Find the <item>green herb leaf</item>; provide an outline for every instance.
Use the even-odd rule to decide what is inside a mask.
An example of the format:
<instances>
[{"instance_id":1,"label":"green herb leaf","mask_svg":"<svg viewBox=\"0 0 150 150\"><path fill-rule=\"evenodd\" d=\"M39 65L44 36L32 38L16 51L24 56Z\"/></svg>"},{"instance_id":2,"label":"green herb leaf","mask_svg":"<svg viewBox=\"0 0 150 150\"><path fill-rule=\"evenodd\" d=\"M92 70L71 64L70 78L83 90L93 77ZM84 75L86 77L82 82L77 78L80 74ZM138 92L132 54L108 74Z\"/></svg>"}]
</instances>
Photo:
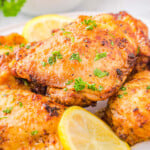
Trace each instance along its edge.
<instances>
[{"instance_id":1,"label":"green herb leaf","mask_svg":"<svg viewBox=\"0 0 150 150\"><path fill-rule=\"evenodd\" d=\"M96 27L97 26L95 22L97 21L89 19L87 21L86 19L82 22L80 23L87 25L86 30L93 30L95 26Z\"/></svg>"},{"instance_id":2,"label":"green herb leaf","mask_svg":"<svg viewBox=\"0 0 150 150\"><path fill-rule=\"evenodd\" d=\"M33 136L38 134L38 132L39 131L35 130L31 132L32 137Z\"/></svg>"},{"instance_id":3,"label":"green herb leaf","mask_svg":"<svg viewBox=\"0 0 150 150\"><path fill-rule=\"evenodd\" d=\"M20 43L20 48L24 47L25 45L23 42L21 45Z\"/></svg>"},{"instance_id":4,"label":"green herb leaf","mask_svg":"<svg viewBox=\"0 0 150 150\"><path fill-rule=\"evenodd\" d=\"M10 114L8 113L12 113L11 112L13 108L14 107L9 107L11 108L8 108L4 110L3 109L3 113Z\"/></svg>"},{"instance_id":5,"label":"green herb leaf","mask_svg":"<svg viewBox=\"0 0 150 150\"><path fill-rule=\"evenodd\" d=\"M102 91L103 89L103 88L100 84L98 90L98 91Z\"/></svg>"},{"instance_id":6,"label":"green herb leaf","mask_svg":"<svg viewBox=\"0 0 150 150\"><path fill-rule=\"evenodd\" d=\"M61 51L55 51L53 52L52 53L52 57L51 55L48 59L48 63L51 65L53 65L56 61L58 59L62 59L63 58L61 53L59 52Z\"/></svg>"},{"instance_id":7,"label":"green herb leaf","mask_svg":"<svg viewBox=\"0 0 150 150\"><path fill-rule=\"evenodd\" d=\"M31 46L32 45L26 45L26 47L28 50Z\"/></svg>"},{"instance_id":8,"label":"green herb leaf","mask_svg":"<svg viewBox=\"0 0 150 150\"><path fill-rule=\"evenodd\" d=\"M73 53L70 58L70 60L78 60L80 63L82 60L80 57L78 51L77 53Z\"/></svg>"},{"instance_id":9,"label":"green herb leaf","mask_svg":"<svg viewBox=\"0 0 150 150\"><path fill-rule=\"evenodd\" d=\"M18 102L19 106L22 107L23 107L23 103L22 102Z\"/></svg>"},{"instance_id":10,"label":"green herb leaf","mask_svg":"<svg viewBox=\"0 0 150 150\"><path fill-rule=\"evenodd\" d=\"M123 91L127 90L125 89L127 88L122 86L120 89Z\"/></svg>"},{"instance_id":11,"label":"green herb leaf","mask_svg":"<svg viewBox=\"0 0 150 150\"><path fill-rule=\"evenodd\" d=\"M122 95L118 95L118 98L122 98L124 96Z\"/></svg>"},{"instance_id":12,"label":"green herb leaf","mask_svg":"<svg viewBox=\"0 0 150 150\"><path fill-rule=\"evenodd\" d=\"M138 46L137 51L137 56L140 52L140 46Z\"/></svg>"},{"instance_id":13,"label":"green herb leaf","mask_svg":"<svg viewBox=\"0 0 150 150\"><path fill-rule=\"evenodd\" d=\"M73 81L74 80L69 80L66 84L66 85L70 85Z\"/></svg>"},{"instance_id":14,"label":"green herb leaf","mask_svg":"<svg viewBox=\"0 0 150 150\"><path fill-rule=\"evenodd\" d=\"M9 54L9 52L7 52L4 54L8 56Z\"/></svg>"},{"instance_id":15,"label":"green herb leaf","mask_svg":"<svg viewBox=\"0 0 150 150\"><path fill-rule=\"evenodd\" d=\"M111 40L111 45L114 46L114 42L112 41Z\"/></svg>"},{"instance_id":16,"label":"green herb leaf","mask_svg":"<svg viewBox=\"0 0 150 150\"><path fill-rule=\"evenodd\" d=\"M98 89L94 86L96 86L95 82L94 84L88 84L88 89L90 89L94 91L96 91Z\"/></svg>"},{"instance_id":17,"label":"green herb leaf","mask_svg":"<svg viewBox=\"0 0 150 150\"><path fill-rule=\"evenodd\" d=\"M28 81L25 79L23 79L24 85L27 86L29 85Z\"/></svg>"},{"instance_id":18,"label":"green herb leaf","mask_svg":"<svg viewBox=\"0 0 150 150\"><path fill-rule=\"evenodd\" d=\"M147 90L149 90L150 88L150 86L147 86Z\"/></svg>"},{"instance_id":19,"label":"green herb leaf","mask_svg":"<svg viewBox=\"0 0 150 150\"><path fill-rule=\"evenodd\" d=\"M69 88L64 88L64 91L67 91L68 89Z\"/></svg>"},{"instance_id":20,"label":"green herb leaf","mask_svg":"<svg viewBox=\"0 0 150 150\"><path fill-rule=\"evenodd\" d=\"M46 66L46 62L42 61L44 62L41 62L41 64L44 68Z\"/></svg>"},{"instance_id":21,"label":"green herb leaf","mask_svg":"<svg viewBox=\"0 0 150 150\"><path fill-rule=\"evenodd\" d=\"M83 81L82 78L79 77L78 79L75 79L75 84L74 85L75 91L80 91L84 89L86 85L86 82Z\"/></svg>"},{"instance_id":22,"label":"green herb leaf","mask_svg":"<svg viewBox=\"0 0 150 150\"><path fill-rule=\"evenodd\" d=\"M4 117L0 117L0 121L2 119L9 118L5 116Z\"/></svg>"},{"instance_id":23,"label":"green herb leaf","mask_svg":"<svg viewBox=\"0 0 150 150\"><path fill-rule=\"evenodd\" d=\"M96 61L102 58L107 57L107 53L105 52L101 53L97 53L95 59L94 60Z\"/></svg>"},{"instance_id":24,"label":"green herb leaf","mask_svg":"<svg viewBox=\"0 0 150 150\"><path fill-rule=\"evenodd\" d=\"M4 16L8 17L12 16L16 16L20 11L26 1L27 0L1 0L0 3L0 8L2 11L4 15Z\"/></svg>"},{"instance_id":25,"label":"green herb leaf","mask_svg":"<svg viewBox=\"0 0 150 150\"><path fill-rule=\"evenodd\" d=\"M109 75L109 73L105 71L103 72L99 69L96 68L94 71L94 75L99 77L100 78L104 77Z\"/></svg>"},{"instance_id":26,"label":"green herb leaf","mask_svg":"<svg viewBox=\"0 0 150 150\"><path fill-rule=\"evenodd\" d=\"M122 93L125 95L126 95L129 93L127 92Z\"/></svg>"}]
</instances>

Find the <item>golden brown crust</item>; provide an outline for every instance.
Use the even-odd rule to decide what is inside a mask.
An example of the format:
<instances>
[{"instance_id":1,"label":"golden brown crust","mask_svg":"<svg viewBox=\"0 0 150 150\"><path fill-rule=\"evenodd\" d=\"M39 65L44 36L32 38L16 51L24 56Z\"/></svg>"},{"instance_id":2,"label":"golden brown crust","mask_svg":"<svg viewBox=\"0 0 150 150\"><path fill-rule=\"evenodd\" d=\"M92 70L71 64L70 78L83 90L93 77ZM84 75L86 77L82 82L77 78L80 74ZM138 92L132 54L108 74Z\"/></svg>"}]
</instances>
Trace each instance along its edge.
<instances>
[{"instance_id":1,"label":"golden brown crust","mask_svg":"<svg viewBox=\"0 0 150 150\"><path fill-rule=\"evenodd\" d=\"M85 98L92 101L96 101L103 100L114 94L123 83L128 75L132 70L135 63L138 45L140 45L141 52L146 50L143 43L147 36L147 27L141 22L137 20L125 12L122 12L118 14L104 14L98 15L94 17L84 16L80 16L76 21L65 27L65 29L57 31L54 36L44 41L40 41L33 47L27 51L22 49L17 50L16 53L16 59L14 64L12 67L12 71L14 75L32 81L39 83L50 88L62 89L66 88L73 92L75 91L74 86L75 79L79 77L84 81L90 84L96 83L96 89L101 85L104 89L101 91L93 91L90 89L86 88L81 91L78 91L78 94L84 95ZM52 55L53 51L59 51L62 55L63 59L57 59L56 63L52 65L48 64L48 60ZM86 30L87 25L83 24L84 20L94 20L97 26L92 30ZM93 73L96 68L100 69L102 71L107 71L109 75L101 78L97 77ZM94 61L94 59L97 53L101 53L106 51L107 57ZM79 55L82 60L80 63L78 60L70 60L70 58L73 53L79 53ZM69 80L74 80L72 84L66 85ZM64 31L69 32L69 36L64 35ZM41 62L46 62L46 64L43 68ZM26 53L22 54L22 50ZM73 42L71 37L73 37Z\"/></svg>"},{"instance_id":2,"label":"golden brown crust","mask_svg":"<svg viewBox=\"0 0 150 150\"><path fill-rule=\"evenodd\" d=\"M125 86L126 90L120 90L117 95L120 97L116 96L110 99L106 112L106 117L107 121L111 126L118 136L127 142L131 145L132 145L139 142L149 140L150 138L150 91L147 86L150 86L150 71L144 71L134 75L131 80L126 83L125 82L124 88Z\"/></svg>"}]
</instances>

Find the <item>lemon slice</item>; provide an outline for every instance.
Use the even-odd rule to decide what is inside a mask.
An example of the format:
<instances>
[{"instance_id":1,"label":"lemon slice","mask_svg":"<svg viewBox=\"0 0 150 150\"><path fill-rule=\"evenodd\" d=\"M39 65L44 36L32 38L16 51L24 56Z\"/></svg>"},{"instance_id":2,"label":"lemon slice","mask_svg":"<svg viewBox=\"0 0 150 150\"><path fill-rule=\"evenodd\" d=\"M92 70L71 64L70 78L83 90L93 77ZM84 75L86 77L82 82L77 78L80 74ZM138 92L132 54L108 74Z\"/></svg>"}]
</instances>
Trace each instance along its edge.
<instances>
[{"instance_id":1,"label":"lemon slice","mask_svg":"<svg viewBox=\"0 0 150 150\"><path fill-rule=\"evenodd\" d=\"M51 31L54 29L62 28L65 25L71 22L73 20L70 18L65 16L55 15L41 15L43 16L39 16L32 19L29 22L28 21L24 27L23 31L23 35L29 42L43 40L47 38L51 35Z\"/></svg>"},{"instance_id":2,"label":"lemon slice","mask_svg":"<svg viewBox=\"0 0 150 150\"><path fill-rule=\"evenodd\" d=\"M101 120L89 112L84 109L77 106L73 106L73 107L68 108L64 113L60 121L58 128L58 134L61 142L65 150L130 150L130 148L127 143L126 143L119 139L107 125Z\"/></svg>"}]
</instances>

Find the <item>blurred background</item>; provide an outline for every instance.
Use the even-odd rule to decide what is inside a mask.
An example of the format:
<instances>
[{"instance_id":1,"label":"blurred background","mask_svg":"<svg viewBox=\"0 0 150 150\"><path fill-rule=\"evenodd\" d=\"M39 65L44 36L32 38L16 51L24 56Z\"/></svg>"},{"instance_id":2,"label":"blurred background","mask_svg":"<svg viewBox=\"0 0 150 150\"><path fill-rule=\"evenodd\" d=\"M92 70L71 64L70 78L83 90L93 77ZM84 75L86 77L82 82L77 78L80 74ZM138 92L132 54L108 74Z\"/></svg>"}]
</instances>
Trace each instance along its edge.
<instances>
[{"instance_id":1,"label":"blurred background","mask_svg":"<svg viewBox=\"0 0 150 150\"><path fill-rule=\"evenodd\" d=\"M43 14L47 14L56 13L61 14L69 12L84 11L108 12L116 12L124 10L127 11L137 18L146 20L150 21L150 16L149 18L150 10L150 0L0 0L0 28L5 27L9 25L20 23L28 20L35 16ZM7 17L11 15L14 15L14 17ZM15 6L15 1L17 4L17 6ZM10 5L9 1L10 2L12 3Z\"/></svg>"}]
</instances>

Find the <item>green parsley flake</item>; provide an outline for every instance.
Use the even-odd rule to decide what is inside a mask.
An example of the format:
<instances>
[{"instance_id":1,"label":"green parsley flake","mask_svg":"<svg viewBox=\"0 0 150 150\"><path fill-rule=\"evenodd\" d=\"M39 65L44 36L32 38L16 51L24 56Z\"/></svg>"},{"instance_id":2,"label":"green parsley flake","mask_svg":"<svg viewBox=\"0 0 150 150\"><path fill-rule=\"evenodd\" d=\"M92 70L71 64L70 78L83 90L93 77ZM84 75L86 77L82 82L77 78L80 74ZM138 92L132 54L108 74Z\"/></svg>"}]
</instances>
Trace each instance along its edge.
<instances>
[{"instance_id":1,"label":"green parsley flake","mask_svg":"<svg viewBox=\"0 0 150 150\"><path fill-rule=\"evenodd\" d=\"M124 96L122 95L118 95L118 98L122 98Z\"/></svg>"},{"instance_id":2,"label":"green parsley flake","mask_svg":"<svg viewBox=\"0 0 150 150\"><path fill-rule=\"evenodd\" d=\"M127 90L125 89L127 88L122 86L120 89L123 91Z\"/></svg>"},{"instance_id":3,"label":"green parsley flake","mask_svg":"<svg viewBox=\"0 0 150 150\"><path fill-rule=\"evenodd\" d=\"M32 45L27 45L26 47L28 50L31 46Z\"/></svg>"},{"instance_id":4,"label":"green parsley flake","mask_svg":"<svg viewBox=\"0 0 150 150\"><path fill-rule=\"evenodd\" d=\"M80 63L82 60L80 57L78 51L77 53L73 53L70 58L70 60L78 60Z\"/></svg>"},{"instance_id":5,"label":"green parsley flake","mask_svg":"<svg viewBox=\"0 0 150 150\"><path fill-rule=\"evenodd\" d=\"M109 75L109 73L105 71L103 72L99 69L96 68L94 71L94 75L99 77L100 78L104 77Z\"/></svg>"},{"instance_id":6,"label":"green parsley flake","mask_svg":"<svg viewBox=\"0 0 150 150\"><path fill-rule=\"evenodd\" d=\"M20 48L24 47L25 45L23 42L21 45L20 43Z\"/></svg>"},{"instance_id":7,"label":"green parsley flake","mask_svg":"<svg viewBox=\"0 0 150 150\"><path fill-rule=\"evenodd\" d=\"M9 52L7 52L4 54L8 56L9 54Z\"/></svg>"},{"instance_id":8,"label":"green parsley flake","mask_svg":"<svg viewBox=\"0 0 150 150\"><path fill-rule=\"evenodd\" d=\"M35 130L31 132L32 137L33 136L38 134L38 132L39 131Z\"/></svg>"},{"instance_id":9,"label":"green parsley flake","mask_svg":"<svg viewBox=\"0 0 150 150\"><path fill-rule=\"evenodd\" d=\"M129 93L127 92L122 93L125 95L126 95Z\"/></svg>"},{"instance_id":10,"label":"green parsley flake","mask_svg":"<svg viewBox=\"0 0 150 150\"><path fill-rule=\"evenodd\" d=\"M64 91L67 91L68 89L69 88L64 88Z\"/></svg>"},{"instance_id":11,"label":"green parsley flake","mask_svg":"<svg viewBox=\"0 0 150 150\"><path fill-rule=\"evenodd\" d=\"M84 89L86 85L86 82L83 81L81 77L77 78L79 79L75 79L75 84L74 85L75 91L80 91Z\"/></svg>"},{"instance_id":12,"label":"green parsley flake","mask_svg":"<svg viewBox=\"0 0 150 150\"><path fill-rule=\"evenodd\" d=\"M19 106L22 107L23 107L23 103L22 102L18 102Z\"/></svg>"},{"instance_id":13,"label":"green parsley flake","mask_svg":"<svg viewBox=\"0 0 150 150\"><path fill-rule=\"evenodd\" d=\"M87 25L86 30L93 30L95 26L96 27L97 26L95 22L95 20L88 19L87 21L86 19L81 23Z\"/></svg>"},{"instance_id":14,"label":"green parsley flake","mask_svg":"<svg viewBox=\"0 0 150 150\"><path fill-rule=\"evenodd\" d=\"M29 85L27 80L23 79L24 85L27 86Z\"/></svg>"},{"instance_id":15,"label":"green parsley flake","mask_svg":"<svg viewBox=\"0 0 150 150\"><path fill-rule=\"evenodd\" d=\"M95 82L94 84L88 84L88 89L90 89L94 91L96 91L98 89L94 86L96 86Z\"/></svg>"},{"instance_id":16,"label":"green parsley flake","mask_svg":"<svg viewBox=\"0 0 150 150\"><path fill-rule=\"evenodd\" d=\"M102 58L107 57L107 53L105 52L101 53L97 53L95 59L94 60L96 61Z\"/></svg>"},{"instance_id":17,"label":"green parsley flake","mask_svg":"<svg viewBox=\"0 0 150 150\"><path fill-rule=\"evenodd\" d=\"M0 120L3 119L9 118L5 116L4 117L0 117Z\"/></svg>"},{"instance_id":18,"label":"green parsley flake","mask_svg":"<svg viewBox=\"0 0 150 150\"><path fill-rule=\"evenodd\" d=\"M51 65L53 65L56 61L58 59L62 59L63 58L61 53L59 52L61 51L55 51L53 52L52 53L52 57L51 55L48 59L48 63Z\"/></svg>"},{"instance_id":19,"label":"green parsley flake","mask_svg":"<svg viewBox=\"0 0 150 150\"><path fill-rule=\"evenodd\" d=\"M98 89L98 91L102 91L103 89L104 88L100 85Z\"/></svg>"},{"instance_id":20,"label":"green parsley flake","mask_svg":"<svg viewBox=\"0 0 150 150\"><path fill-rule=\"evenodd\" d=\"M66 84L66 85L70 85L73 81L74 80L69 80Z\"/></svg>"},{"instance_id":21,"label":"green parsley flake","mask_svg":"<svg viewBox=\"0 0 150 150\"><path fill-rule=\"evenodd\" d=\"M43 61L42 63L41 61L41 65L44 67L45 67L47 63Z\"/></svg>"},{"instance_id":22,"label":"green parsley flake","mask_svg":"<svg viewBox=\"0 0 150 150\"><path fill-rule=\"evenodd\" d=\"M140 46L138 46L137 51L137 56L140 52Z\"/></svg>"},{"instance_id":23,"label":"green parsley flake","mask_svg":"<svg viewBox=\"0 0 150 150\"><path fill-rule=\"evenodd\" d=\"M109 33L108 33L111 37L115 38L115 36L113 34Z\"/></svg>"},{"instance_id":24,"label":"green parsley flake","mask_svg":"<svg viewBox=\"0 0 150 150\"><path fill-rule=\"evenodd\" d=\"M149 90L150 88L150 86L147 86L147 90Z\"/></svg>"},{"instance_id":25,"label":"green parsley flake","mask_svg":"<svg viewBox=\"0 0 150 150\"><path fill-rule=\"evenodd\" d=\"M111 45L114 46L114 42L112 41L111 40Z\"/></svg>"},{"instance_id":26,"label":"green parsley flake","mask_svg":"<svg viewBox=\"0 0 150 150\"><path fill-rule=\"evenodd\" d=\"M11 113L11 112L13 108L11 107L9 108L8 108L2 111L4 112L2 113L6 113L7 114Z\"/></svg>"}]
</instances>

